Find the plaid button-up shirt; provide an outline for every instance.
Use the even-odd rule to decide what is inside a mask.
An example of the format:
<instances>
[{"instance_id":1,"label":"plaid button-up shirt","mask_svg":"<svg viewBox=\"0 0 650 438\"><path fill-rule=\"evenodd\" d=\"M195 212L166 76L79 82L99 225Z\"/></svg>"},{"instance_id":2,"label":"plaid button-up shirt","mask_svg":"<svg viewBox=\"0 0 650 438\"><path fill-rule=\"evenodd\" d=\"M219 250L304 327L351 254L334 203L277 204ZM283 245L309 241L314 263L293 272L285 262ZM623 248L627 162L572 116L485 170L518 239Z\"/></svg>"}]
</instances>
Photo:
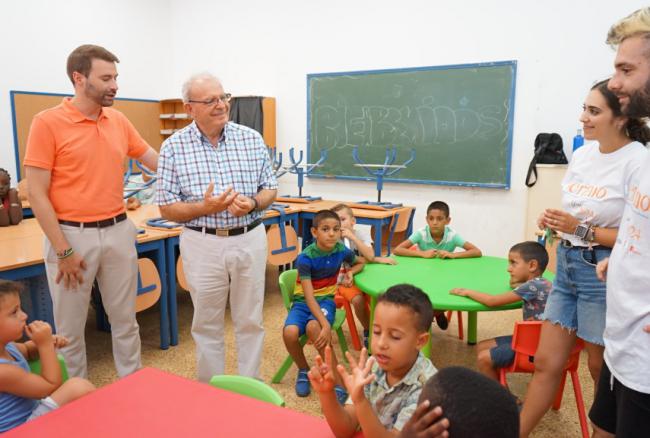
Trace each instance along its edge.
<instances>
[{"instance_id":1,"label":"plaid button-up shirt","mask_svg":"<svg viewBox=\"0 0 650 438\"><path fill-rule=\"evenodd\" d=\"M277 181L272 171L269 154L262 138L259 133L247 127L229 122L225 126L217 147L213 146L193 122L170 137L162 144L158 164L158 175L156 193L156 203L162 206L180 202L201 202L210 182L214 182L214 196L218 196L228 187L245 196L252 197L261 189L277 189ZM227 229L242 227L263 216L264 212L258 211L237 218L225 210L214 214L198 217L185 224L191 226Z\"/></svg>"},{"instance_id":2,"label":"plaid button-up shirt","mask_svg":"<svg viewBox=\"0 0 650 438\"><path fill-rule=\"evenodd\" d=\"M375 380L364 387L365 396L373 407L379 420L387 430L401 430L416 409L418 400L423 387L427 380L437 372L431 361L420 352L416 361L403 379L392 386L387 383L385 371L379 367L376 361L372 366L372 372L375 376ZM352 404L351 398L347 399L346 404Z\"/></svg>"}]
</instances>

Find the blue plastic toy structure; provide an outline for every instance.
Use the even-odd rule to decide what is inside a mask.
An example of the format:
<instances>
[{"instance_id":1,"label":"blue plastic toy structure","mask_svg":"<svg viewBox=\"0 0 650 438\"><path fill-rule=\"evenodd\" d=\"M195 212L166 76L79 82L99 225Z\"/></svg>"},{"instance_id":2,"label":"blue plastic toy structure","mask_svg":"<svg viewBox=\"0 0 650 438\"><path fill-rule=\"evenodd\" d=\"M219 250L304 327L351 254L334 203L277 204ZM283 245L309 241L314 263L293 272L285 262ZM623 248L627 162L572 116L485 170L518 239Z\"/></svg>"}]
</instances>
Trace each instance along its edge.
<instances>
[{"instance_id":1,"label":"blue plastic toy structure","mask_svg":"<svg viewBox=\"0 0 650 438\"><path fill-rule=\"evenodd\" d=\"M352 152L353 158L357 167L362 167L367 173L376 178L378 195L377 202L364 201L360 202L371 205L378 205L387 208L393 208L400 207L402 204L395 204L381 201L381 193L383 189L383 185L384 177L389 177L394 175L414 161L415 157L415 149L411 149L410 158L402 164L394 164L397 156L397 147L386 148L385 160L383 164L368 164L363 162L359 156L358 146L355 146Z\"/></svg>"}]
</instances>

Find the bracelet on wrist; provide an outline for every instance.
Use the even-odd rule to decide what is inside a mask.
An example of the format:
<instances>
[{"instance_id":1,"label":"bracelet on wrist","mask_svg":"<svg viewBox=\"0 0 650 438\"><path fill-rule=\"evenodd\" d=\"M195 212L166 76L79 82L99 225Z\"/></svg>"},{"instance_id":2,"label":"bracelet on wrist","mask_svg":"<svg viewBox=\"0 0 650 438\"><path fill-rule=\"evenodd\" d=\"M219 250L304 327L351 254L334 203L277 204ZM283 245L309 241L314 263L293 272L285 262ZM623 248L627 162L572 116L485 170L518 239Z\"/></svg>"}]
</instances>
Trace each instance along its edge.
<instances>
[{"instance_id":1,"label":"bracelet on wrist","mask_svg":"<svg viewBox=\"0 0 650 438\"><path fill-rule=\"evenodd\" d=\"M253 205L252 209L248 212L251 213L257 210L259 205L257 200L254 196L250 198L253 200L254 207Z\"/></svg>"},{"instance_id":2,"label":"bracelet on wrist","mask_svg":"<svg viewBox=\"0 0 650 438\"><path fill-rule=\"evenodd\" d=\"M58 260L62 260L67 258L74 254L74 251L72 247L71 247L56 253Z\"/></svg>"}]
</instances>

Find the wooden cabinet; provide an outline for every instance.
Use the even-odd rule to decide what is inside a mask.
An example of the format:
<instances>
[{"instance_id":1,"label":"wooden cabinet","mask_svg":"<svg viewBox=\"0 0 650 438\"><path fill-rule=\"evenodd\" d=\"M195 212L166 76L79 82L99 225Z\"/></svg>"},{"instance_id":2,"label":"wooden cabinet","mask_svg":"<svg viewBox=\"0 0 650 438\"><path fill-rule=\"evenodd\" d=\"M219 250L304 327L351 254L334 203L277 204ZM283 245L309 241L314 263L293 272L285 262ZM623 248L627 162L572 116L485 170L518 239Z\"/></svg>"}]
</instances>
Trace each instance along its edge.
<instances>
[{"instance_id":1,"label":"wooden cabinet","mask_svg":"<svg viewBox=\"0 0 650 438\"><path fill-rule=\"evenodd\" d=\"M160 101L160 128L161 142L163 141L175 132L191 123L192 119L185 111L184 105L181 99L168 99ZM272 147L276 147L276 99L272 97L264 97L262 100L263 124L263 131L262 135L267 146ZM233 96L234 100L238 96Z\"/></svg>"}]
</instances>

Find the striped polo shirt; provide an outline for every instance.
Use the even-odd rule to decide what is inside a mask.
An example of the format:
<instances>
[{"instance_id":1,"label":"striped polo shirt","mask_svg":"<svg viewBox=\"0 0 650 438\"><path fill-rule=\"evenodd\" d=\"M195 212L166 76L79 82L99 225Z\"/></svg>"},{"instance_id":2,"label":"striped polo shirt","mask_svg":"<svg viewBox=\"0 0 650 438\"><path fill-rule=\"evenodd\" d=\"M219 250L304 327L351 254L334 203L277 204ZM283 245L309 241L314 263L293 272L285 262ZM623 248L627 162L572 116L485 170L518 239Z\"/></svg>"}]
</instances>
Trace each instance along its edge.
<instances>
[{"instance_id":1,"label":"striped polo shirt","mask_svg":"<svg viewBox=\"0 0 650 438\"><path fill-rule=\"evenodd\" d=\"M313 286L315 298L319 300L331 298L335 295L339 271L343 263L347 263L351 265L355 263L356 257L354 253L340 242L329 252L323 252L314 241L299 255L296 262L298 273L294 295L294 299L298 301L304 301L304 293L300 279L310 279Z\"/></svg>"}]
</instances>

